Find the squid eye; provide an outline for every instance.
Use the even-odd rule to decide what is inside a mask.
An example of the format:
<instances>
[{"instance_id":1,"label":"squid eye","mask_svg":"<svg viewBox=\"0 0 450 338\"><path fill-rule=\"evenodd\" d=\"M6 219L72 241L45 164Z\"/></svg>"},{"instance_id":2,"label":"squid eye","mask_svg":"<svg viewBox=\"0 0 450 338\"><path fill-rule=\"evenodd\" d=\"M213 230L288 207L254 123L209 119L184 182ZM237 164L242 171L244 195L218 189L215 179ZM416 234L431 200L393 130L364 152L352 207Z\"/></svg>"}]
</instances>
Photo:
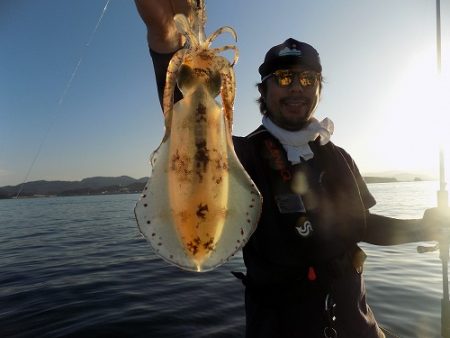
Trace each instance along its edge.
<instances>
[{"instance_id":1,"label":"squid eye","mask_svg":"<svg viewBox=\"0 0 450 338\"><path fill-rule=\"evenodd\" d=\"M179 72L177 78L177 83L180 90L187 89L191 87L193 85L194 81L193 82L194 76L192 68L184 64L180 66Z\"/></svg>"},{"instance_id":2,"label":"squid eye","mask_svg":"<svg viewBox=\"0 0 450 338\"><path fill-rule=\"evenodd\" d=\"M219 72L218 71L214 71L209 74L208 85L208 90L213 97L215 97L219 94L221 86L221 76Z\"/></svg>"}]
</instances>

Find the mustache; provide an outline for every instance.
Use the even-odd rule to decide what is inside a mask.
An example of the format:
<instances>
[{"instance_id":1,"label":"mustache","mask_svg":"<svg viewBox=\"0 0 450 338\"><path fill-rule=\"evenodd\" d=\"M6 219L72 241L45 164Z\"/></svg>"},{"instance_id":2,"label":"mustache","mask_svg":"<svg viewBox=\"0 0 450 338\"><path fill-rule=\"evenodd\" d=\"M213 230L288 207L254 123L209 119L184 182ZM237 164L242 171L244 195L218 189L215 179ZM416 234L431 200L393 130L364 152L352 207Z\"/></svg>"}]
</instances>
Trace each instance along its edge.
<instances>
[{"instance_id":1,"label":"mustache","mask_svg":"<svg viewBox=\"0 0 450 338\"><path fill-rule=\"evenodd\" d=\"M311 99L301 96L288 96L290 97L285 97L280 99L279 102L283 104L288 103L294 101L302 101L302 102L307 104L311 104Z\"/></svg>"}]
</instances>

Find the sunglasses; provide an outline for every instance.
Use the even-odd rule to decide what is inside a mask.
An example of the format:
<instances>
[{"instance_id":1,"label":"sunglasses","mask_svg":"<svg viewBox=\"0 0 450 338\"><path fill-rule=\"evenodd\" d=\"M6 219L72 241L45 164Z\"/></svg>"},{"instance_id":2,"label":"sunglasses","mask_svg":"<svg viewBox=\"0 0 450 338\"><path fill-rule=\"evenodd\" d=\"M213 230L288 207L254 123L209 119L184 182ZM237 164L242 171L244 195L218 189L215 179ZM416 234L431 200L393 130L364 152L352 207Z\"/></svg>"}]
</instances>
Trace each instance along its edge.
<instances>
[{"instance_id":1,"label":"sunglasses","mask_svg":"<svg viewBox=\"0 0 450 338\"><path fill-rule=\"evenodd\" d=\"M278 70L262 78L261 83L271 77L275 77L278 86L283 87L287 87L291 85L294 81L296 76L297 77L300 85L304 88L308 88L316 85L319 79L319 73L312 71L307 71L297 72L289 70Z\"/></svg>"}]
</instances>

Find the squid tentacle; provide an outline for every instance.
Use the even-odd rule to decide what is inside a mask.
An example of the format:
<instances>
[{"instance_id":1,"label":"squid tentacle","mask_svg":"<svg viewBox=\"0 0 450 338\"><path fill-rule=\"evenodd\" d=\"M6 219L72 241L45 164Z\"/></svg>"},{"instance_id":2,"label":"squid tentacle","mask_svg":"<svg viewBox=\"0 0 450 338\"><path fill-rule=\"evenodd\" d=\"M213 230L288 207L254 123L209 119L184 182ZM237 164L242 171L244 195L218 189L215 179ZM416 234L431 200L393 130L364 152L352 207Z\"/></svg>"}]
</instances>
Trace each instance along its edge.
<instances>
[{"instance_id":1,"label":"squid tentacle","mask_svg":"<svg viewBox=\"0 0 450 338\"><path fill-rule=\"evenodd\" d=\"M189 23L189 22L185 15L181 14L177 14L174 16L174 20L177 30L186 37L187 42L188 46L185 46L186 49L199 47L199 44L198 37L195 32L195 26L194 28L195 23Z\"/></svg>"},{"instance_id":2,"label":"squid tentacle","mask_svg":"<svg viewBox=\"0 0 450 338\"><path fill-rule=\"evenodd\" d=\"M236 43L237 39L237 34L235 30L231 27L229 26L225 26L218 29L209 36L205 42L206 46L207 47L211 46L210 45L219 35L227 32L231 34L235 41Z\"/></svg>"},{"instance_id":3,"label":"squid tentacle","mask_svg":"<svg viewBox=\"0 0 450 338\"><path fill-rule=\"evenodd\" d=\"M163 111L165 116L173 108L173 104L174 94L176 83L176 78L181 64L182 64L184 56L186 52L185 48L177 51L172 58L169 63L168 68L166 75L163 100Z\"/></svg>"},{"instance_id":4,"label":"squid tentacle","mask_svg":"<svg viewBox=\"0 0 450 338\"><path fill-rule=\"evenodd\" d=\"M224 51L229 50L233 50L234 52L234 56L233 61L230 65L230 67L233 67L237 62L239 57L239 53L238 48L234 45L227 45L220 47L211 49L214 53L218 54Z\"/></svg>"},{"instance_id":5,"label":"squid tentacle","mask_svg":"<svg viewBox=\"0 0 450 338\"><path fill-rule=\"evenodd\" d=\"M190 5L193 10L193 17L191 21L191 27L194 34L197 38L197 41L200 43L204 42L205 38L205 34L204 29L206 22L207 18L205 6L205 0L191 0Z\"/></svg>"},{"instance_id":6,"label":"squid tentacle","mask_svg":"<svg viewBox=\"0 0 450 338\"><path fill-rule=\"evenodd\" d=\"M166 119L166 128L170 127L167 122L167 118L169 113L173 107L174 95L176 84L176 78L181 64L182 64L184 56L186 52L184 48L175 53L168 65L168 69L166 74L166 78L163 97L163 112Z\"/></svg>"},{"instance_id":7,"label":"squid tentacle","mask_svg":"<svg viewBox=\"0 0 450 338\"><path fill-rule=\"evenodd\" d=\"M233 109L235 94L235 78L233 69L230 67L224 67L221 72L221 93L220 91L223 107L224 115L229 133L227 134L231 135L232 130L233 118ZM228 61L224 60L228 63Z\"/></svg>"}]
</instances>

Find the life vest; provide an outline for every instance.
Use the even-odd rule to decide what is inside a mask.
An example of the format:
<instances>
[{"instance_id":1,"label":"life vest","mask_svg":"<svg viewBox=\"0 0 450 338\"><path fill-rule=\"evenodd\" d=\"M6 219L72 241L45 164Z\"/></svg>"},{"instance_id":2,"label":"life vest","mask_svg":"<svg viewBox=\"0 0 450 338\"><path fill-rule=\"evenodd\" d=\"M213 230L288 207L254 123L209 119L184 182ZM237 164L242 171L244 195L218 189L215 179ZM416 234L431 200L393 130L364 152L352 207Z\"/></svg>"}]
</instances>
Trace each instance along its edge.
<instances>
[{"instance_id":1,"label":"life vest","mask_svg":"<svg viewBox=\"0 0 450 338\"><path fill-rule=\"evenodd\" d=\"M263 204L262 213L257 229L243 250L244 258L247 268L247 278L257 285L284 284L305 279L311 276L311 267L328 272L329 268L323 268L334 260L344 256L350 251L354 251L357 242L361 240L365 229L365 220L366 210L374 201L369 192L364 190L365 199L364 203L359 185L367 189L364 184L358 184L362 180L350 156L341 149L330 142L323 146L319 144L318 140L309 144L314 154L314 158L296 165L291 165L281 144L262 126L244 138L235 138L235 149L245 168L263 195Z\"/></svg>"}]
</instances>

